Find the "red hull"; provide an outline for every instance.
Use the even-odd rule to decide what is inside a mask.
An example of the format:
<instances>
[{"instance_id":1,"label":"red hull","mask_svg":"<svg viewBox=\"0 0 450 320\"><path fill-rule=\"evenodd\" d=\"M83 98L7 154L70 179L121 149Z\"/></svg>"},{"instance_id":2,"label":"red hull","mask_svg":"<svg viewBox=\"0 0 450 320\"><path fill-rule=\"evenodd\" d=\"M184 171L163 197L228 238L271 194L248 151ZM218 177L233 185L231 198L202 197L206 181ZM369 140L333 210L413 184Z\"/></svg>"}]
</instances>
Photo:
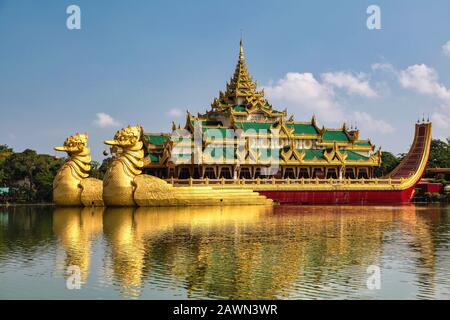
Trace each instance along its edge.
<instances>
[{"instance_id":1,"label":"red hull","mask_svg":"<svg viewBox=\"0 0 450 320\"><path fill-rule=\"evenodd\" d=\"M414 195L414 187L405 190L397 191L338 191L334 192L330 191L259 191L259 193L281 204L392 204L407 203L411 201Z\"/></svg>"}]
</instances>

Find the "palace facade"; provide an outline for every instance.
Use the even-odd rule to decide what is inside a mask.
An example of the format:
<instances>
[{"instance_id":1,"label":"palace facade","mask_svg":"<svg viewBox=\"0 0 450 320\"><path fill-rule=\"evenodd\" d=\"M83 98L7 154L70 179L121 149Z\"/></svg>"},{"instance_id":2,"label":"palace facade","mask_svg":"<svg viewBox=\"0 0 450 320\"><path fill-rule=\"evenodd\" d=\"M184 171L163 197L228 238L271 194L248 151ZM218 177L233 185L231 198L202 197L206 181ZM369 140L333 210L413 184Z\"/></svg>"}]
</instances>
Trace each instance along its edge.
<instances>
[{"instance_id":1,"label":"palace facade","mask_svg":"<svg viewBox=\"0 0 450 320\"><path fill-rule=\"evenodd\" d=\"M296 122L293 116L288 118L287 110L280 111L273 108L264 95L264 90L258 91L257 86L250 75L244 58L243 45L241 40L238 62L234 74L226 86L213 101L208 112L194 116L188 111L184 127L173 125L170 133L144 133L145 158L144 167L145 173L162 178L186 179L190 178L229 179L285 178L296 179L369 179L373 177L374 168L381 165L381 150L376 150L370 140L360 138L359 130L347 127L345 123L339 128L332 129L319 126L314 115L308 122Z\"/></svg>"}]
</instances>

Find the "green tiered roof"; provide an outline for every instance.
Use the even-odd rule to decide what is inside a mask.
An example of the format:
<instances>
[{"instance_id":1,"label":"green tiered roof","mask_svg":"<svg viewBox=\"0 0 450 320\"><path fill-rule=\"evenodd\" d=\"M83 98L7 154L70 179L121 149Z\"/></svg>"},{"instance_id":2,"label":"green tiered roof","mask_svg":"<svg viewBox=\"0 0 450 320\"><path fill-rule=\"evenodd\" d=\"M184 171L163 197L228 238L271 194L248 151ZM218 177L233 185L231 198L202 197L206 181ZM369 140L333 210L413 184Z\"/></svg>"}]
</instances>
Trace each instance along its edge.
<instances>
[{"instance_id":1,"label":"green tiered roof","mask_svg":"<svg viewBox=\"0 0 450 320\"><path fill-rule=\"evenodd\" d=\"M246 133L253 131L260 135L266 133L270 135L273 128L280 129L281 138L280 143L284 147L280 149L260 149L251 151L252 157L256 156L255 151L260 153L260 160L267 160L274 155L285 156L290 148L298 148L311 146L307 149L296 149L294 153L298 155L283 161L290 161L299 157L298 153L304 154L303 158L297 160L312 162L318 160L323 164L324 160L336 166L336 158L330 158L334 151L346 157L338 156L341 161L361 162L361 166L366 165L375 165L377 161L368 154L375 149L370 140L359 140L359 131L347 128L344 124L340 129L318 128L314 115L310 122L295 122L293 116L287 120L287 111L278 111L273 109L271 104L264 98L264 90L258 91L257 86L249 73L244 57L243 45L241 39L239 53L239 58L233 75L227 84L225 90L220 92L211 105L211 109L204 114L193 116L188 112L185 129L192 132L200 124L204 135L213 139L203 139L203 149L210 143L216 143L221 137L230 140L234 138L236 129L241 129ZM173 154L171 149L180 139L173 138L173 144L165 144L170 135L158 134L145 134L144 138L148 148L148 157L152 163L157 163L161 160L161 164L165 163L168 154ZM190 159L191 155L182 150L179 158ZM169 148L168 153L163 153L165 148ZM171 130L177 130L174 123ZM251 154L249 149L246 154ZM221 151L229 151L227 148ZM216 150L211 156L215 156ZM234 153L236 158L236 149Z\"/></svg>"},{"instance_id":2,"label":"green tiered roof","mask_svg":"<svg viewBox=\"0 0 450 320\"><path fill-rule=\"evenodd\" d=\"M169 136L168 135L164 135L160 134L162 135L144 135L144 138L148 143L159 146L162 145L168 140Z\"/></svg>"},{"instance_id":3,"label":"green tiered roof","mask_svg":"<svg viewBox=\"0 0 450 320\"><path fill-rule=\"evenodd\" d=\"M255 130L257 131L262 130L270 130L273 124L274 123L268 122L235 122L235 124L236 128L244 130L244 132L248 130Z\"/></svg>"},{"instance_id":4,"label":"green tiered roof","mask_svg":"<svg viewBox=\"0 0 450 320\"><path fill-rule=\"evenodd\" d=\"M202 128L202 133L207 135L209 137L221 138L222 137L228 139L232 139L234 136L234 131L231 129L220 127L222 128ZM218 135L219 131L221 133Z\"/></svg>"},{"instance_id":5,"label":"green tiered roof","mask_svg":"<svg viewBox=\"0 0 450 320\"><path fill-rule=\"evenodd\" d=\"M315 149L310 149L304 150L302 149L297 151L301 152L305 152L305 155L304 160L312 160L315 158L320 159L324 159L324 149L317 150Z\"/></svg>"},{"instance_id":6,"label":"green tiered roof","mask_svg":"<svg viewBox=\"0 0 450 320\"><path fill-rule=\"evenodd\" d=\"M159 158L162 153L160 152L150 152L149 151L148 156L152 163L159 163Z\"/></svg>"},{"instance_id":7,"label":"green tiered roof","mask_svg":"<svg viewBox=\"0 0 450 320\"><path fill-rule=\"evenodd\" d=\"M324 141L332 141L345 142L349 142L349 138L348 137L344 131L325 131L322 137Z\"/></svg>"},{"instance_id":8,"label":"green tiered roof","mask_svg":"<svg viewBox=\"0 0 450 320\"><path fill-rule=\"evenodd\" d=\"M354 144L355 145L357 146L370 147L372 146L370 142L368 141L355 141Z\"/></svg>"},{"instance_id":9,"label":"green tiered roof","mask_svg":"<svg viewBox=\"0 0 450 320\"><path fill-rule=\"evenodd\" d=\"M348 150L344 152L348 153L347 154L347 156L346 160L357 161L364 160L368 160L369 158L353 151Z\"/></svg>"},{"instance_id":10,"label":"green tiered roof","mask_svg":"<svg viewBox=\"0 0 450 320\"><path fill-rule=\"evenodd\" d=\"M237 105L233 107L234 111L241 112L245 112L246 110L246 109L245 105Z\"/></svg>"},{"instance_id":11,"label":"green tiered roof","mask_svg":"<svg viewBox=\"0 0 450 320\"><path fill-rule=\"evenodd\" d=\"M198 121L200 123L203 128L203 126L216 127L222 125L222 123L218 121L212 120L192 120L191 122L192 126L195 126Z\"/></svg>"},{"instance_id":12,"label":"green tiered roof","mask_svg":"<svg viewBox=\"0 0 450 320\"><path fill-rule=\"evenodd\" d=\"M310 124L298 123L294 123L292 124L288 123L287 122L286 127L290 128L294 128L294 134L299 135L317 135L318 133L314 125Z\"/></svg>"}]
</instances>

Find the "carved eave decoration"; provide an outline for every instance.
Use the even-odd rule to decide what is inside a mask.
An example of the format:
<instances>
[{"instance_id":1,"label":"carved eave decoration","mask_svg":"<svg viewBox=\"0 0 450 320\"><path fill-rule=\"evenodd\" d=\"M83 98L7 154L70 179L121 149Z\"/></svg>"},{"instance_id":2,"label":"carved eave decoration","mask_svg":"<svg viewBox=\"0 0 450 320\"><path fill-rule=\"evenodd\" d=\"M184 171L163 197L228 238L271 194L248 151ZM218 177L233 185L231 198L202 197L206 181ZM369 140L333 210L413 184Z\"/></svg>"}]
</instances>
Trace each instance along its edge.
<instances>
[{"instance_id":1,"label":"carved eave decoration","mask_svg":"<svg viewBox=\"0 0 450 320\"><path fill-rule=\"evenodd\" d=\"M164 149L164 150L161 156L160 157L160 163L162 164L166 163L171 156L171 148L167 147L169 148Z\"/></svg>"},{"instance_id":2,"label":"carved eave decoration","mask_svg":"<svg viewBox=\"0 0 450 320\"><path fill-rule=\"evenodd\" d=\"M286 150L284 149L282 149L281 154L281 158L286 162L287 162L291 159L293 152L294 151L290 148Z\"/></svg>"},{"instance_id":3,"label":"carved eave decoration","mask_svg":"<svg viewBox=\"0 0 450 320\"><path fill-rule=\"evenodd\" d=\"M323 135L322 134L325 128L324 127L320 128L319 127L317 123L315 114L314 113L311 119L310 124L315 128L319 135Z\"/></svg>"},{"instance_id":4,"label":"carved eave decoration","mask_svg":"<svg viewBox=\"0 0 450 320\"><path fill-rule=\"evenodd\" d=\"M258 157L259 159L258 151L256 151L252 148L246 148L242 150L236 150L236 158L238 163L243 164L252 164L254 165L258 163Z\"/></svg>"},{"instance_id":5,"label":"carved eave decoration","mask_svg":"<svg viewBox=\"0 0 450 320\"><path fill-rule=\"evenodd\" d=\"M271 131L272 133L276 133L275 132L274 130L278 130L278 137L288 138L290 139L294 136L293 131L294 133L294 128L291 128L287 127L285 123L283 118L279 118L281 119L278 121L272 126Z\"/></svg>"},{"instance_id":6,"label":"carved eave decoration","mask_svg":"<svg viewBox=\"0 0 450 320\"><path fill-rule=\"evenodd\" d=\"M353 142L358 141L360 136L359 131L360 130L352 129L347 131L346 130L347 136L348 136L350 141Z\"/></svg>"},{"instance_id":7,"label":"carved eave decoration","mask_svg":"<svg viewBox=\"0 0 450 320\"><path fill-rule=\"evenodd\" d=\"M324 132L326 131L326 129L323 125L322 128L317 128L317 131L320 137L322 137Z\"/></svg>"},{"instance_id":8,"label":"carved eave decoration","mask_svg":"<svg viewBox=\"0 0 450 320\"><path fill-rule=\"evenodd\" d=\"M188 110L187 112L186 121L184 129L189 130L191 132L193 132L194 128L192 124L192 121L196 120Z\"/></svg>"},{"instance_id":9,"label":"carved eave decoration","mask_svg":"<svg viewBox=\"0 0 450 320\"><path fill-rule=\"evenodd\" d=\"M329 152L327 151L324 152L324 156L327 162L331 162L334 160L336 160L343 164L344 162L345 164L345 160L347 157L347 153L341 153L339 149L338 144L335 142L332 149Z\"/></svg>"},{"instance_id":10,"label":"carved eave decoration","mask_svg":"<svg viewBox=\"0 0 450 320\"><path fill-rule=\"evenodd\" d=\"M371 155L370 158L370 160L376 164L376 165L380 166L381 164L381 159L382 153L381 149L378 149L376 153Z\"/></svg>"}]
</instances>

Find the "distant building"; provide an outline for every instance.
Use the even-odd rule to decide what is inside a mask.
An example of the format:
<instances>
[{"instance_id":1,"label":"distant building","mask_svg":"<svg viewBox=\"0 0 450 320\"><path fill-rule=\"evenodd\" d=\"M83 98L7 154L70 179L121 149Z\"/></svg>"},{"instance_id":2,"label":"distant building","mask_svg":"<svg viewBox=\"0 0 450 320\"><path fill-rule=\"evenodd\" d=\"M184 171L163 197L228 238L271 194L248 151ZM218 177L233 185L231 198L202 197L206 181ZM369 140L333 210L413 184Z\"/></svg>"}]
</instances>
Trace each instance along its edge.
<instances>
[{"instance_id":1,"label":"distant building","mask_svg":"<svg viewBox=\"0 0 450 320\"><path fill-rule=\"evenodd\" d=\"M428 168L427 171L427 175L432 177L439 178L449 178L446 180L450 180L450 168Z\"/></svg>"}]
</instances>

